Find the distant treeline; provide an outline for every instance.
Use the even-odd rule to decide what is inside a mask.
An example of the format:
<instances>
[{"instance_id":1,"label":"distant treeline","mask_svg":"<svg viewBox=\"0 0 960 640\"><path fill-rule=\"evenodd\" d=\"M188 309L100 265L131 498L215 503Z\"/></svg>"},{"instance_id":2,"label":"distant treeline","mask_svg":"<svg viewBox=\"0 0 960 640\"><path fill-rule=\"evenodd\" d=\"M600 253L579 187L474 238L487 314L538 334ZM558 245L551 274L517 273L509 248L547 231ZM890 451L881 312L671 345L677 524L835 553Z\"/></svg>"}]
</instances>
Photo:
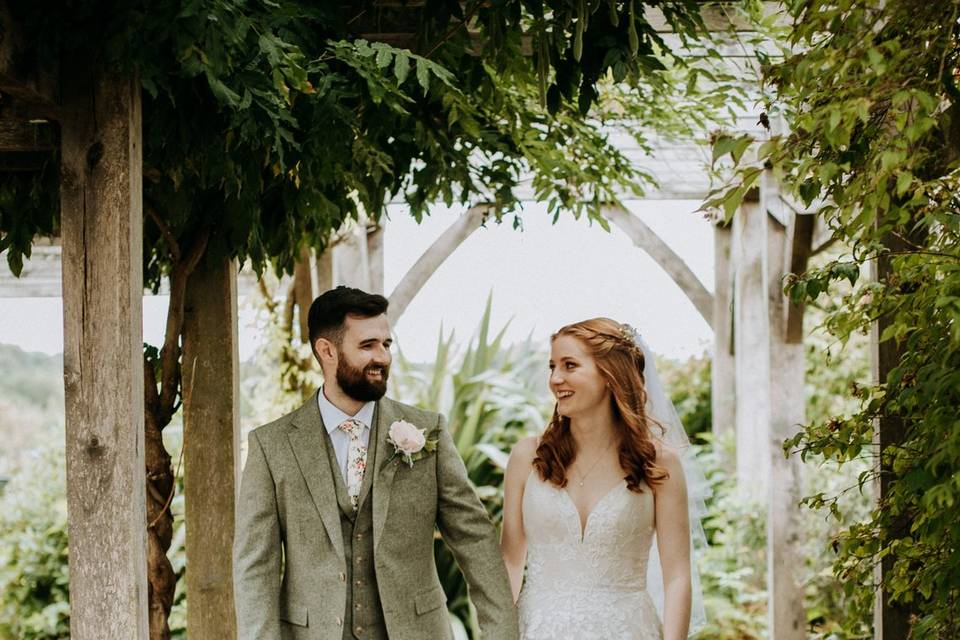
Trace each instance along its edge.
<instances>
[{"instance_id":1,"label":"distant treeline","mask_svg":"<svg viewBox=\"0 0 960 640\"><path fill-rule=\"evenodd\" d=\"M24 456L31 450L55 439L63 439L64 407L64 398L62 368L62 354L52 355L24 351L13 345L0 344L0 441L3 445L0 449L0 478L14 474L22 462Z\"/></svg>"}]
</instances>

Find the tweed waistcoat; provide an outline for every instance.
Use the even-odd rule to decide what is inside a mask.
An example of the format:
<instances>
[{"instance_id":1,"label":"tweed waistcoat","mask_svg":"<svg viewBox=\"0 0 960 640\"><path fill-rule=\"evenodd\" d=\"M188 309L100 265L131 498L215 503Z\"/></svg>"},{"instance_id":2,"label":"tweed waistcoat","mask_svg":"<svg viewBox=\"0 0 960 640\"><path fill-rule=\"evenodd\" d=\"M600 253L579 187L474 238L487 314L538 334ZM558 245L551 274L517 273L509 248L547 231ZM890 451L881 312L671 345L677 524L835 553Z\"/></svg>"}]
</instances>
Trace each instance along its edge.
<instances>
[{"instance_id":1,"label":"tweed waistcoat","mask_svg":"<svg viewBox=\"0 0 960 640\"><path fill-rule=\"evenodd\" d=\"M343 640L388 640L386 632L373 559L373 528L371 486L374 471L373 464L377 439L375 427L371 427L367 457L368 465L361 488L359 508L354 512L333 447L327 447L339 511L346 566L346 601L344 615ZM329 437L324 428L324 437Z\"/></svg>"}]
</instances>

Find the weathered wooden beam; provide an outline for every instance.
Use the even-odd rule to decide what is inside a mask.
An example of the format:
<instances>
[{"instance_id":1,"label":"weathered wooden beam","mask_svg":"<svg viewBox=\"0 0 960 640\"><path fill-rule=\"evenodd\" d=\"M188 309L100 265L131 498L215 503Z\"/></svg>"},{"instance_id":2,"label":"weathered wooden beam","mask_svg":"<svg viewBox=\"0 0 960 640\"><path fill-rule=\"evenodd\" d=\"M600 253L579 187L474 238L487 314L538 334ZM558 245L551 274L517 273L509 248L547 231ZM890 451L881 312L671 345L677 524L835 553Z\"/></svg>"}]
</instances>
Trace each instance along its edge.
<instances>
[{"instance_id":1,"label":"weathered wooden beam","mask_svg":"<svg viewBox=\"0 0 960 640\"><path fill-rule=\"evenodd\" d=\"M24 119L49 119L59 121L62 115L59 105L50 98L31 86L29 81L19 79L7 73L0 72L0 107L5 113L16 115Z\"/></svg>"},{"instance_id":2,"label":"weathered wooden beam","mask_svg":"<svg viewBox=\"0 0 960 640\"><path fill-rule=\"evenodd\" d=\"M817 215L815 218L813 234L811 255L816 255L833 245L837 238L832 229L827 224L825 217L822 215Z\"/></svg>"},{"instance_id":3,"label":"weathered wooden beam","mask_svg":"<svg viewBox=\"0 0 960 640\"><path fill-rule=\"evenodd\" d=\"M368 260L366 234L366 223L364 219L358 222L352 222L344 229L339 241L331 248L333 264L333 272L334 286L343 285L368 291L370 287L370 276Z\"/></svg>"},{"instance_id":4,"label":"weathered wooden beam","mask_svg":"<svg viewBox=\"0 0 960 640\"><path fill-rule=\"evenodd\" d=\"M64 364L67 488L71 615L69 636L75 640L129 640L148 638L144 436L144 381L142 343L142 157L140 88L138 78L96 74L93 61L73 59L63 82L63 102L61 180L64 330Z\"/></svg>"},{"instance_id":5,"label":"weathered wooden beam","mask_svg":"<svg viewBox=\"0 0 960 640\"><path fill-rule=\"evenodd\" d=\"M318 295L333 288L333 254L332 249L328 247L325 251L316 257L316 288L315 292Z\"/></svg>"},{"instance_id":6,"label":"weathered wooden beam","mask_svg":"<svg viewBox=\"0 0 960 640\"><path fill-rule=\"evenodd\" d=\"M802 338L792 342L785 340L789 301L782 292L782 281L792 256L788 236L788 229L812 228L812 217L786 211L787 229L772 215L766 215L765 261L768 308L769 370L769 435L767 455L770 461L770 480L767 499L767 559L768 613L770 637L780 640L806 640L804 597L800 570L803 565L801 549L802 518L799 504L802 497L802 467L798 456L784 457L783 442L794 434L805 420L805 357ZM768 213L782 206L778 184L769 169L761 180L761 207Z\"/></svg>"},{"instance_id":7,"label":"weathered wooden beam","mask_svg":"<svg viewBox=\"0 0 960 640\"><path fill-rule=\"evenodd\" d=\"M60 120L62 115L59 103L59 82L57 70L52 68L40 68L35 61L23 55L23 39L22 30L13 17L6 1L0 1L0 81L0 109L7 115L13 113L22 118L49 118Z\"/></svg>"},{"instance_id":8,"label":"weathered wooden beam","mask_svg":"<svg viewBox=\"0 0 960 640\"><path fill-rule=\"evenodd\" d=\"M891 602L888 589L883 588L884 577L892 569L897 557L893 554L887 554L875 566L874 640L898 640L910 637L910 607ZM875 458L874 498L878 506L889 491L889 486L898 479L888 461L884 461L884 452L890 447L902 444L906 438L907 426L901 418L894 414L885 414L875 422L872 442ZM883 314L873 325L871 333L871 368L874 382L880 384L885 383L891 371L899 365L902 354L902 346L894 339L881 342L880 337L888 326L895 322L894 314ZM875 282L886 282L894 274L889 253L871 262L871 276ZM906 252L913 248L900 237L889 235L885 239L886 246L893 252ZM903 531L909 530L910 523L906 516L901 516Z\"/></svg>"},{"instance_id":9,"label":"weathered wooden beam","mask_svg":"<svg viewBox=\"0 0 960 640\"><path fill-rule=\"evenodd\" d=\"M37 122L6 116L0 116L0 154L15 152L52 152L56 147L53 141L49 123L45 121Z\"/></svg>"},{"instance_id":10,"label":"weathered wooden beam","mask_svg":"<svg viewBox=\"0 0 960 640\"><path fill-rule=\"evenodd\" d=\"M714 228L714 274L713 313L714 345L711 376L712 432L719 435L734 432L736 417L736 404L735 400L736 384L733 336L733 279L734 271L732 261L732 230L729 224L716 224Z\"/></svg>"},{"instance_id":11,"label":"weathered wooden beam","mask_svg":"<svg viewBox=\"0 0 960 640\"><path fill-rule=\"evenodd\" d=\"M485 206L480 205L472 208L447 229L420 257L396 286L389 298L388 316L392 325L396 326L397 322L411 301L445 260L476 230L482 225L488 210Z\"/></svg>"},{"instance_id":12,"label":"weathered wooden beam","mask_svg":"<svg viewBox=\"0 0 960 640\"><path fill-rule=\"evenodd\" d=\"M370 292L383 295L385 284L384 243L384 227L382 223L370 226L368 229L367 236L367 258L369 271L370 287Z\"/></svg>"},{"instance_id":13,"label":"weathered wooden beam","mask_svg":"<svg viewBox=\"0 0 960 640\"><path fill-rule=\"evenodd\" d=\"M758 202L745 201L735 214L733 222L733 239L736 268L735 279L734 320L736 395L736 464L737 494L744 499L764 502L768 499L771 471L769 451L770 353L768 305L764 259L768 218Z\"/></svg>"},{"instance_id":14,"label":"weathered wooden beam","mask_svg":"<svg viewBox=\"0 0 960 640\"><path fill-rule=\"evenodd\" d=\"M788 231L787 242L788 249L785 253L784 274L794 274L801 275L806 271L809 259L813 254L813 236L816 216L794 214ZM783 306L784 321L783 326L785 342L789 344L798 344L803 342L803 319L805 312L805 304L803 300L796 302L786 299Z\"/></svg>"},{"instance_id":15,"label":"weathered wooden beam","mask_svg":"<svg viewBox=\"0 0 960 640\"><path fill-rule=\"evenodd\" d=\"M639 218L621 207L608 206L603 208L603 214L624 231L631 239L636 246L644 251L659 264L684 293L706 322L712 327L714 319L714 297L701 282L682 258Z\"/></svg>"},{"instance_id":16,"label":"weathered wooden beam","mask_svg":"<svg viewBox=\"0 0 960 640\"><path fill-rule=\"evenodd\" d=\"M240 473L239 374L237 302L237 263L231 260L201 263L190 277L185 308L183 353L184 491L186 521L187 589L187 625L192 638L236 638L231 552L235 518L235 505Z\"/></svg>"},{"instance_id":17,"label":"weathered wooden beam","mask_svg":"<svg viewBox=\"0 0 960 640\"><path fill-rule=\"evenodd\" d=\"M293 289L294 303L297 310L297 325L299 329L300 340L305 344L309 343L308 312L313 300L313 279L310 267L312 251L304 245L301 249L299 258L295 264L293 278L294 278Z\"/></svg>"}]
</instances>

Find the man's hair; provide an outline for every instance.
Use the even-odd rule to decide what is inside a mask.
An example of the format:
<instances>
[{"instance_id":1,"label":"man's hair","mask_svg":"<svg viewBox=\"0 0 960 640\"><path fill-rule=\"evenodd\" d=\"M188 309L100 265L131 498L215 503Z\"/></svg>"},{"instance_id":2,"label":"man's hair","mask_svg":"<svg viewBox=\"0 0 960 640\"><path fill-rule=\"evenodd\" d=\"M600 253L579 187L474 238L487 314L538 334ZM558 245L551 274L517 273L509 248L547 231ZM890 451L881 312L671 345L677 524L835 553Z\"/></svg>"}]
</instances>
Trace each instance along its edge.
<instances>
[{"instance_id":1,"label":"man's hair","mask_svg":"<svg viewBox=\"0 0 960 640\"><path fill-rule=\"evenodd\" d=\"M358 289L344 286L339 286L324 293L313 301L308 314L308 324L311 347L316 354L314 346L317 339L322 337L329 340L338 346L341 344L345 329L345 320L347 316L358 316L364 318L374 317L386 313L389 301L382 295L368 293Z\"/></svg>"}]
</instances>

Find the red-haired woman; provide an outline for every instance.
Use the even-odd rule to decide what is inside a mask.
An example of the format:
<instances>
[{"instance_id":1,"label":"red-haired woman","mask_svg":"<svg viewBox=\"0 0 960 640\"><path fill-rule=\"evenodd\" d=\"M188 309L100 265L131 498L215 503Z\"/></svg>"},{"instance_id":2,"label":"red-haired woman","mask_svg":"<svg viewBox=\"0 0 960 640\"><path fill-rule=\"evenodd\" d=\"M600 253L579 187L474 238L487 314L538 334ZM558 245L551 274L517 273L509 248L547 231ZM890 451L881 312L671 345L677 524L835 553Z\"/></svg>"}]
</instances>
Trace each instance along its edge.
<instances>
[{"instance_id":1,"label":"red-haired woman","mask_svg":"<svg viewBox=\"0 0 960 640\"><path fill-rule=\"evenodd\" d=\"M678 421L669 427L650 415L644 369L652 369L634 329L604 317L567 325L552 336L549 385L556 401L553 417L542 436L524 439L513 449L506 472L501 549L519 607L522 640L554 640L560 638L583 640L686 640L691 617L691 530L685 475L678 450L665 443L675 441L664 436L668 428L683 430ZM651 559L661 566L663 609L660 615L648 590L648 571Z\"/></svg>"}]
</instances>

